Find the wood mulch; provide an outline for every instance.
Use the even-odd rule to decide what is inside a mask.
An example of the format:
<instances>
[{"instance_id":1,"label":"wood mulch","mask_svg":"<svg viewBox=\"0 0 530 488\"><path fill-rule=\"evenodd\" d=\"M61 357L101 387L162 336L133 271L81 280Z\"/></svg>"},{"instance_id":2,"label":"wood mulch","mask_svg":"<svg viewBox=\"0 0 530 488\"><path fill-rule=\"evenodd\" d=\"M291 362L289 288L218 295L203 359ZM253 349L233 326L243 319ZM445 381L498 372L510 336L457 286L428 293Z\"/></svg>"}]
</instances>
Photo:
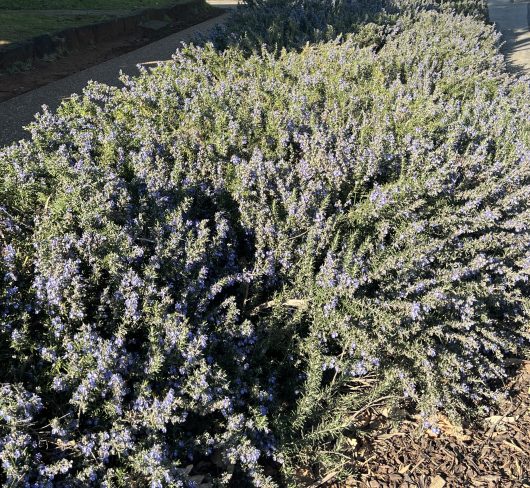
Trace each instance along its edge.
<instances>
[{"instance_id":1,"label":"wood mulch","mask_svg":"<svg viewBox=\"0 0 530 488\"><path fill-rule=\"evenodd\" d=\"M440 435L436 435L421 428L421 419L411 416L406 417L396 428L386 421L376 429L358 446L355 462L351 464L359 474L344 482L312 483L316 486L333 488L346 487L373 488L395 487L412 488L465 488L469 487L500 488L511 488L530 487L530 362L521 362L518 374L508 387L509 397L501 402L480 425L466 428L457 427L443 417L439 418Z\"/></svg>"}]
</instances>

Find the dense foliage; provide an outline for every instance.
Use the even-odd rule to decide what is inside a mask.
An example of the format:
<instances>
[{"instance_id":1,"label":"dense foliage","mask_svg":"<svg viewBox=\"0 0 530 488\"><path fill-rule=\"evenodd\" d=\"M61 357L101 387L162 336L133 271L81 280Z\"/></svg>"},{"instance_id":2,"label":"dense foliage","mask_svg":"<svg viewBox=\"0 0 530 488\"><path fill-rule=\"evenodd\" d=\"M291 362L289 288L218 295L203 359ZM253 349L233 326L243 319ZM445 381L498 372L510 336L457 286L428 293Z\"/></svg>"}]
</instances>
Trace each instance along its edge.
<instances>
[{"instance_id":1,"label":"dense foliage","mask_svg":"<svg viewBox=\"0 0 530 488\"><path fill-rule=\"evenodd\" d=\"M277 51L283 48L298 49L309 43L331 41L347 33L352 34L358 44L370 45L379 48L387 36L395 31L396 26L416 17L419 13L429 11L454 13L470 15L482 20L487 19L487 5L485 0L333 0L326 2L319 0L248 0L237 9L226 26L220 28L214 39L217 47L223 48L229 45L234 45L247 51L261 52L263 46L272 51Z\"/></svg>"},{"instance_id":2,"label":"dense foliage","mask_svg":"<svg viewBox=\"0 0 530 488\"><path fill-rule=\"evenodd\" d=\"M506 358L524 354L529 338L530 213L529 82L506 75L494 30L479 19L442 11L410 8L412 13L387 29L376 48L355 35L345 40L305 46L294 40L295 51L248 53L248 48L185 47L172 62L125 82L123 90L91 84L82 95L64 103L56 115L45 111L31 127L31 139L0 151L0 355L4 366L0 372L0 481L7 486L193 486L204 461L216 486L276 486L289 484L294 466L311 462L315 470L340 469L356 427L356 413L374 403L416 405L429 429L438 410L454 415L474 415L495 401ZM436 5L440 2L410 1L395 4ZM279 467L284 479L265 470Z\"/></svg>"}]
</instances>

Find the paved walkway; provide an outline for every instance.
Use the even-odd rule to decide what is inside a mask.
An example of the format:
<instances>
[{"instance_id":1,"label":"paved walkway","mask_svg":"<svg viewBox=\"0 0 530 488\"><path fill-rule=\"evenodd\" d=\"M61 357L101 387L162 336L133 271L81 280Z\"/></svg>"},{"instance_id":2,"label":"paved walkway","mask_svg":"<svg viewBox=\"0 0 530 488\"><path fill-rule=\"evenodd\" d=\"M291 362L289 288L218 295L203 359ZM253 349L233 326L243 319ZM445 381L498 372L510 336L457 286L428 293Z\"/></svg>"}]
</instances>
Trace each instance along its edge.
<instances>
[{"instance_id":1,"label":"paved walkway","mask_svg":"<svg viewBox=\"0 0 530 488\"><path fill-rule=\"evenodd\" d=\"M530 74L530 1L526 0L488 0L490 20L495 23L497 27L502 33L506 44L503 49L506 55L508 61L514 70L521 73Z\"/></svg>"},{"instance_id":2,"label":"paved walkway","mask_svg":"<svg viewBox=\"0 0 530 488\"><path fill-rule=\"evenodd\" d=\"M197 34L206 34L217 24L226 20L228 13L169 36L153 43L77 73L11 99L0 104L0 147L25 137L28 133L21 128L32 121L35 113L39 112L44 104L55 110L61 100L68 97L73 93L80 93L90 79L111 85L119 85L119 70L130 75L137 73L137 65L147 65L170 59L181 42L190 42ZM224 8L234 7L239 0L208 0L208 3Z\"/></svg>"}]
</instances>

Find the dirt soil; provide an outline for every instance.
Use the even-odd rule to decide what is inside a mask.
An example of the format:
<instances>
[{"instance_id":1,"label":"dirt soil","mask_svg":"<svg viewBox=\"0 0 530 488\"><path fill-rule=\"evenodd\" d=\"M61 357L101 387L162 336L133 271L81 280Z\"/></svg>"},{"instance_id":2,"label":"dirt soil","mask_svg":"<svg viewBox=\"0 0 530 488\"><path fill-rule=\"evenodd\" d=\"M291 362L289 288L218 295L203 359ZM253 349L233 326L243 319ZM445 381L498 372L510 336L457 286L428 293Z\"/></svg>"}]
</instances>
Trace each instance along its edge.
<instances>
[{"instance_id":1,"label":"dirt soil","mask_svg":"<svg viewBox=\"0 0 530 488\"><path fill-rule=\"evenodd\" d=\"M326 483L317 482L310 486L334 488L344 487L377 488L395 487L406 488L465 488L469 487L492 488L513 488L530 487L530 362L521 362L517 376L508 385L509 397L501 402L480 425L460 428L441 416L439 420L440 434L436 435L422 428L420 419L410 416L400 423L398 427L392 427L388 421L381 426L381 413L373 411L372 425L380 425L360 445L351 466L360 474L346 481L340 482L330 480Z\"/></svg>"},{"instance_id":2,"label":"dirt soil","mask_svg":"<svg viewBox=\"0 0 530 488\"><path fill-rule=\"evenodd\" d=\"M136 49L153 41L159 37L147 37L141 32L136 32L111 41L103 42L88 46L84 49L66 54L49 61L38 60L34 62L30 70L17 72L11 74L5 73L0 73L0 103L9 99L80 71ZM169 27L164 29L163 35L169 35L225 13L220 9L209 9L191 19L185 19L173 22Z\"/></svg>"}]
</instances>

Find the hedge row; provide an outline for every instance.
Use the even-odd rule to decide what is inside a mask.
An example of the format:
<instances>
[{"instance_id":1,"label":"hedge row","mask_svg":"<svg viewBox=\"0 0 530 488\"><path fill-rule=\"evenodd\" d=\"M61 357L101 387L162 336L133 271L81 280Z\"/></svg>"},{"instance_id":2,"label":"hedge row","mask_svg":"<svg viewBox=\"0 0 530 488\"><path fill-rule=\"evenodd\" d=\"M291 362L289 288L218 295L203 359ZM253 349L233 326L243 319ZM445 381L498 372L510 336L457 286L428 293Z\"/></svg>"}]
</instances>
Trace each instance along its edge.
<instances>
[{"instance_id":1,"label":"hedge row","mask_svg":"<svg viewBox=\"0 0 530 488\"><path fill-rule=\"evenodd\" d=\"M220 27L213 39L219 50L231 45L248 52L260 52L264 46L269 50L278 52L282 49L300 49L308 43L328 42L345 35L352 35L358 45L379 48L388 36L392 35L405 23L416 18L419 14L427 12L452 13L468 15L486 22L488 15L486 0L334 0L327 2L320 0L248 0L237 9L226 26Z\"/></svg>"},{"instance_id":2,"label":"hedge row","mask_svg":"<svg viewBox=\"0 0 530 488\"><path fill-rule=\"evenodd\" d=\"M0 372L0 482L13 487L121 486L192 487L204 476L216 486L293 486L296 467L311 466L316 474L348 468L352 437L360 436L355 414L370 405L414 405L434 431L437 412L473 419L496 400L508 357L526 355L529 338L530 213L529 82L506 75L495 31L476 17L441 11L434 2L395 2L437 7L417 10L386 29L383 42L368 46L355 35L343 40L250 54L247 46L218 50L212 45L182 48L169 63L125 81L123 89L94 84L52 113L45 111L31 127L31 139L0 151L0 355L4 366ZM271 7L268 2L254 6L256 14Z\"/></svg>"}]
</instances>

